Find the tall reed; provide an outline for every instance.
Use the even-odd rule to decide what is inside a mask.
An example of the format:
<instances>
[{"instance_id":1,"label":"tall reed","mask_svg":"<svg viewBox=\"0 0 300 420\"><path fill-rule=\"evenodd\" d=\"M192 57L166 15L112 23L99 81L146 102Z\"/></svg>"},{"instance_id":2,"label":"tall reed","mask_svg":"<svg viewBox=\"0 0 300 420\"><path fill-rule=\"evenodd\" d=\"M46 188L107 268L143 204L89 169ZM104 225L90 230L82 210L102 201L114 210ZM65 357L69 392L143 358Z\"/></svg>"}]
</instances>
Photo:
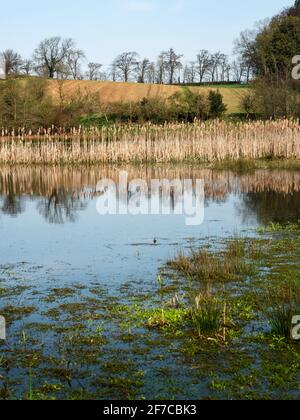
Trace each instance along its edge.
<instances>
[{"instance_id":1,"label":"tall reed","mask_svg":"<svg viewBox=\"0 0 300 420\"><path fill-rule=\"evenodd\" d=\"M237 124L225 121L215 120L190 124L140 125L119 125L100 127L63 129L52 127L48 129L40 129L36 132L26 130L21 128L10 131L3 128L0 132L0 163L19 164L102 163L159 162L186 161L197 161L212 162L226 160L272 158L300 159L300 128L299 121L286 120L249 122Z\"/></svg>"}]
</instances>

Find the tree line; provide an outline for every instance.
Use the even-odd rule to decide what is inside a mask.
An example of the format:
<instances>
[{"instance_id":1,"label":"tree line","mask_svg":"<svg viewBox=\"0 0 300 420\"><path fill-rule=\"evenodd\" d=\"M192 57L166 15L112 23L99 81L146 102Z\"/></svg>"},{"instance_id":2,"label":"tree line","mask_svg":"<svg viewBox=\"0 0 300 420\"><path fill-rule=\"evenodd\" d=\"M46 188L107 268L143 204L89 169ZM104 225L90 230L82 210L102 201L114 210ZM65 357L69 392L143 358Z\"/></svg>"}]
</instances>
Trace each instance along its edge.
<instances>
[{"instance_id":1,"label":"tree line","mask_svg":"<svg viewBox=\"0 0 300 420\"><path fill-rule=\"evenodd\" d=\"M17 52L11 49L7 49L1 53L5 76L36 75L48 78L67 79L110 80L115 81L166 84L180 84L213 83L218 82L223 83L234 81L239 83L246 82L262 77L271 79L277 83L290 78L292 63L292 57L300 54L300 0L296 0L293 6L286 9L278 15L269 20L259 23L254 29L243 31L235 41L233 51L235 59L231 60L229 56L219 51L214 53L204 49L200 50L193 61L185 62L183 56L172 48L160 53L156 61L141 57L138 53L133 51L125 52L117 56L108 68L97 62L88 62L85 52L78 48L74 40L54 37L41 41L33 53L31 59L25 59Z\"/></svg>"},{"instance_id":2,"label":"tree line","mask_svg":"<svg viewBox=\"0 0 300 420\"><path fill-rule=\"evenodd\" d=\"M109 67L105 69L101 63L89 62L83 50L77 48L75 41L71 39L63 39L59 37L54 37L43 40L38 46L30 59L25 59L17 52L11 49L4 50L1 54L4 65L5 76L34 75L49 78L83 80L106 80L158 84L175 84L180 83L187 84L225 82L235 81L236 82L249 81L251 77L250 63L242 58L231 61L228 55L221 52L212 53L204 49L200 50L193 61L184 63L182 54L177 53L173 48L160 53L156 61L152 61L147 58L141 58L137 52L130 51L122 53L115 58Z\"/></svg>"}]
</instances>

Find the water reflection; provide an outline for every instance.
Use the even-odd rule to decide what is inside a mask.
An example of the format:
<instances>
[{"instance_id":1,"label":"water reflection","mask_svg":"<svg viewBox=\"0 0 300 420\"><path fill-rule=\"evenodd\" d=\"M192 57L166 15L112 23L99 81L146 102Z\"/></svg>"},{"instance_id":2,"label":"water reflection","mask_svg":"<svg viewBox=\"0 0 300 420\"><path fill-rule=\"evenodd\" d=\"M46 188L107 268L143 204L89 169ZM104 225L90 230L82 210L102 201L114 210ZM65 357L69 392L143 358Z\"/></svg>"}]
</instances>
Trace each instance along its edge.
<instances>
[{"instance_id":1,"label":"water reflection","mask_svg":"<svg viewBox=\"0 0 300 420\"><path fill-rule=\"evenodd\" d=\"M79 198L70 193L66 190L54 188L50 196L48 197L43 197L41 201L39 201L37 207L39 212L44 218L44 219L50 223L61 224L68 222L75 222L78 216L78 212L83 210L87 208L88 203L83 201Z\"/></svg>"},{"instance_id":2,"label":"water reflection","mask_svg":"<svg viewBox=\"0 0 300 420\"><path fill-rule=\"evenodd\" d=\"M271 221L280 222L300 220L300 173L296 172L280 170L259 170L249 174L239 175L226 171L216 171L208 169L200 169L194 166L164 166L151 167L121 167L128 172L128 180L141 179L148 181L152 179L203 179L205 183L205 198L207 206L210 202L219 203L225 203L230 195L234 194L240 197L239 211L242 218L246 219L255 215L260 223L265 224ZM88 168L79 166L74 168L34 167L19 167L15 168L5 167L0 167L0 214L17 217L26 210L26 202L35 201L39 213L48 223L59 224L76 221L80 212L86 209L89 202L98 196L96 188L97 182L102 179L113 179L117 184L120 168L109 166ZM176 207L176 196L172 205Z\"/></svg>"}]
</instances>

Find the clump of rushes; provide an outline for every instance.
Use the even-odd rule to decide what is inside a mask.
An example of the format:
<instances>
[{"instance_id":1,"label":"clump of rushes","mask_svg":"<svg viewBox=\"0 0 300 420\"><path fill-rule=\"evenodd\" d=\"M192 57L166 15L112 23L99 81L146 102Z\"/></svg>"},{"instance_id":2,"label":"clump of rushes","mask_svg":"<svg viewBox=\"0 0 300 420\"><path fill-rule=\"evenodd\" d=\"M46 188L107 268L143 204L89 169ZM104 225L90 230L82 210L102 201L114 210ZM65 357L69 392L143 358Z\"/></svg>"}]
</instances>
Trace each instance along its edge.
<instances>
[{"instance_id":1,"label":"clump of rushes","mask_svg":"<svg viewBox=\"0 0 300 420\"><path fill-rule=\"evenodd\" d=\"M292 319L294 314L293 310L289 305L285 304L278 304L271 309L270 314L270 324L272 329L272 333L278 336L283 337L287 339L291 338L291 333Z\"/></svg>"},{"instance_id":2,"label":"clump of rushes","mask_svg":"<svg viewBox=\"0 0 300 420\"><path fill-rule=\"evenodd\" d=\"M192 321L196 331L199 336L216 333L220 331L222 324L222 306L218 300L209 296L205 297L200 294L195 299L195 306L192 312Z\"/></svg>"},{"instance_id":3,"label":"clump of rushes","mask_svg":"<svg viewBox=\"0 0 300 420\"><path fill-rule=\"evenodd\" d=\"M299 294L299 290L294 290L291 288L282 288L279 294L272 298L274 302L269 312L270 322L272 333L280 337L287 339L291 339L292 320L294 316L300 313Z\"/></svg>"},{"instance_id":4,"label":"clump of rushes","mask_svg":"<svg viewBox=\"0 0 300 420\"><path fill-rule=\"evenodd\" d=\"M213 282L236 281L241 276L254 274L254 267L246 262L245 257L247 253L246 244L241 240L233 240L228 242L228 243L223 251L211 253L206 248L195 251L190 255L186 257L182 252L173 260L167 263L168 267L185 277L204 282L215 281Z\"/></svg>"}]
</instances>

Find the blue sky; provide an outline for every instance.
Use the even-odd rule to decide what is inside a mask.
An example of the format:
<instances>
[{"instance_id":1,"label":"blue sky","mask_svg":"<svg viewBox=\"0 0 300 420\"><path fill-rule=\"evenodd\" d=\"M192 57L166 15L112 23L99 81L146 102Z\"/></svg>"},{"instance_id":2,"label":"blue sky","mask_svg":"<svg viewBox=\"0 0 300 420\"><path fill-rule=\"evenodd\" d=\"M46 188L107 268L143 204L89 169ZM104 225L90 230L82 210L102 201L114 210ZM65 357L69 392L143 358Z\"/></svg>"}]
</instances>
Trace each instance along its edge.
<instances>
[{"instance_id":1,"label":"blue sky","mask_svg":"<svg viewBox=\"0 0 300 420\"><path fill-rule=\"evenodd\" d=\"M198 50L205 48L214 51L220 50L226 53L231 54L233 41L243 29L251 28L255 22L274 15L284 7L292 4L294 0L253 0L246 2L239 0L133 0L90 0L86 1L70 0L53 0L47 3L37 0L16 1L7 1L1 3L0 51L7 48L13 48L28 58L41 39L56 35L75 38L78 46L86 52L89 61L97 61L107 66L118 53L125 51L137 51L142 55L154 59L160 51L172 47L185 55L186 60L192 60Z\"/></svg>"}]
</instances>

